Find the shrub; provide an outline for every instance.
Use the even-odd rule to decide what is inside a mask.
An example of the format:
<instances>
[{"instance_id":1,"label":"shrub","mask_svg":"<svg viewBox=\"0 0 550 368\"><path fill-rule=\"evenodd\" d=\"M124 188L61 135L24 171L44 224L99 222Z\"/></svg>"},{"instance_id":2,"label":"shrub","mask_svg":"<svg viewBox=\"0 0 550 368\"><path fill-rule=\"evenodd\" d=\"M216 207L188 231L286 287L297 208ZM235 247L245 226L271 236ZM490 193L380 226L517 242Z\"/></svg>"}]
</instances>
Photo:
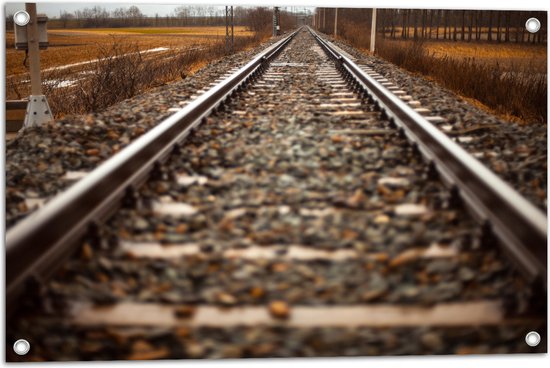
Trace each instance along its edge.
<instances>
[{"instance_id":1,"label":"shrub","mask_svg":"<svg viewBox=\"0 0 550 368\"><path fill-rule=\"evenodd\" d=\"M81 114L100 111L125 99L130 98L147 90L187 76L191 73L197 64L223 57L226 53L224 39L220 38L218 42L210 45L195 45L182 50L172 50L151 54L141 53L137 44L125 42L122 38L113 37L113 42L101 48L98 54L89 56L94 62L84 67L79 67L60 69L46 73L43 77L43 91L56 119L67 114ZM7 78L6 93L11 98L25 98L31 93L27 75ZM235 51L241 50L257 43L261 40L257 36L235 37Z\"/></svg>"}]
</instances>

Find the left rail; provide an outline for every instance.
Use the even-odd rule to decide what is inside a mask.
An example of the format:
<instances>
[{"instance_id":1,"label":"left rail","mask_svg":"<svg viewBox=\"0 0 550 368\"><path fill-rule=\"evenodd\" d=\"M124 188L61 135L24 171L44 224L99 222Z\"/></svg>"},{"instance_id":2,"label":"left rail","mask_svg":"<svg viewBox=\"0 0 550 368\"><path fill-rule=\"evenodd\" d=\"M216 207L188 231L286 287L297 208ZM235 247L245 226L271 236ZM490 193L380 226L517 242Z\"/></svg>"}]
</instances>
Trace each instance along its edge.
<instances>
[{"instance_id":1,"label":"left rail","mask_svg":"<svg viewBox=\"0 0 550 368\"><path fill-rule=\"evenodd\" d=\"M6 233L6 307L9 314L16 304L17 297L24 288L26 281L32 278L42 280L50 276L61 263L73 251L78 239L84 235L92 224L103 220L117 208L125 195L139 183L143 182L152 171L155 165L164 161L173 149L215 109L222 104L234 93L259 76L266 68L272 59L289 43L299 30L297 30L260 53L250 62L223 81L206 92L180 111L172 115L94 170L67 190L55 197L43 207L17 224Z\"/></svg>"}]
</instances>

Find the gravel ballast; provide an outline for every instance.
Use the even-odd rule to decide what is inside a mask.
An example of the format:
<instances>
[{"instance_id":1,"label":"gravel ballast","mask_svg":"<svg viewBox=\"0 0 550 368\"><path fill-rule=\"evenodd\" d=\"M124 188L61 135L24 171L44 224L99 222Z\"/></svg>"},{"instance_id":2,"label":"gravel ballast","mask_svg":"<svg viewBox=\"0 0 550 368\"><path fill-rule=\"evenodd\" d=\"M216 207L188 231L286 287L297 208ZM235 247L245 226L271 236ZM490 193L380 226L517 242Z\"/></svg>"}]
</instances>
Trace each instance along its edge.
<instances>
[{"instance_id":1,"label":"gravel ballast","mask_svg":"<svg viewBox=\"0 0 550 368\"><path fill-rule=\"evenodd\" d=\"M545 212L547 207L547 124L531 123L520 124L504 120L473 105L457 94L441 86L437 82L407 71L379 57L366 55L340 40L335 40L325 35L325 37L353 56L355 62L366 64L405 91L415 99L421 102L422 106L432 110L432 115L444 117L447 122L439 126L443 132L456 139L460 145L482 162L535 205Z\"/></svg>"}]
</instances>

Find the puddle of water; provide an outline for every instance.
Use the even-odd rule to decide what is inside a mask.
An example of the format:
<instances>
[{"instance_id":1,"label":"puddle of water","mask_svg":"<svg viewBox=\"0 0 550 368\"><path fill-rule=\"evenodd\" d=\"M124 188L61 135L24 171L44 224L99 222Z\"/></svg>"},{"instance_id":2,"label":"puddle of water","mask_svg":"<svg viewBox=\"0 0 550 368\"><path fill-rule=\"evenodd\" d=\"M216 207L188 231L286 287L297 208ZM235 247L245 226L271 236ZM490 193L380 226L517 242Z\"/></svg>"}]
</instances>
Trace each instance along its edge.
<instances>
[{"instance_id":1,"label":"puddle of water","mask_svg":"<svg viewBox=\"0 0 550 368\"><path fill-rule=\"evenodd\" d=\"M47 72L57 70L61 70L77 66L80 66L89 64L94 63L98 61L104 60L104 58L100 59L97 59L86 61L70 64L49 68L46 69L41 72ZM163 47L158 47L156 48L150 49L142 51L139 52L142 54L153 53L162 51L166 51L170 49L169 48ZM137 53L127 53L129 54L124 54L113 58L118 58L136 54Z\"/></svg>"},{"instance_id":2,"label":"puddle of water","mask_svg":"<svg viewBox=\"0 0 550 368\"><path fill-rule=\"evenodd\" d=\"M49 80L45 80L44 83L45 84L49 86L53 86L55 88L64 88L73 86L77 84L78 80L71 79L69 80L51 79Z\"/></svg>"}]
</instances>

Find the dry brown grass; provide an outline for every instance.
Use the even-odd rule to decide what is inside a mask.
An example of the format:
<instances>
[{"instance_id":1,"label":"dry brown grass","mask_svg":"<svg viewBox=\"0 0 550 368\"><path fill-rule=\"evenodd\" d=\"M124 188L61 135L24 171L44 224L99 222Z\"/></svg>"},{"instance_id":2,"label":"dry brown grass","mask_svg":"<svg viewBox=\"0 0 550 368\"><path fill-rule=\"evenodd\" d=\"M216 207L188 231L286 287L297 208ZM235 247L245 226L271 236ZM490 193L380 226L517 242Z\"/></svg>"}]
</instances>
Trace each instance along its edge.
<instances>
[{"instance_id":1,"label":"dry brown grass","mask_svg":"<svg viewBox=\"0 0 550 368\"><path fill-rule=\"evenodd\" d=\"M84 66L51 70L43 73L43 91L56 118L69 114L80 114L98 111L118 102L151 89L192 74L209 63L226 55L225 38L212 35L216 27L210 27L206 38L197 32L184 38L141 35L134 37L118 34L105 33L97 36L106 30L81 31L70 31L79 43L94 42L87 45L66 46L67 50L59 60L59 56L47 58L49 65L61 66L77 62L94 60ZM6 94L9 99L19 99L27 97L30 93L27 73L6 78ZM261 42L263 38L252 33L236 30L235 51L246 50ZM141 53L143 50L171 45L170 50L156 53ZM103 39L101 43L96 42L99 37ZM197 39L203 42L192 42Z\"/></svg>"},{"instance_id":2,"label":"dry brown grass","mask_svg":"<svg viewBox=\"0 0 550 368\"><path fill-rule=\"evenodd\" d=\"M546 122L547 110L547 87L546 58L541 56L538 47L534 51L534 55L539 55L537 72L532 64L536 59L531 57L529 64L516 63L512 55L523 53L533 46L500 45L501 49L489 47L484 51L484 57L481 61L477 58L460 56L459 50L472 52L474 47L483 48L482 44L475 45L445 46L447 54L441 55L430 53L429 43L421 42L386 41L379 43L377 51L380 56L410 71L419 73L433 79L448 88L466 97L473 98L500 115L517 117L524 122Z\"/></svg>"},{"instance_id":3,"label":"dry brown grass","mask_svg":"<svg viewBox=\"0 0 550 368\"><path fill-rule=\"evenodd\" d=\"M516 69L521 68L538 73L546 73L547 51L546 45L537 44L493 43L443 42L445 41L426 41L422 44L428 54L441 58L446 57L458 60L468 58L473 58L479 63L494 64L499 63L500 67L508 69ZM384 40L383 42L403 47L412 41L390 40Z\"/></svg>"},{"instance_id":4,"label":"dry brown grass","mask_svg":"<svg viewBox=\"0 0 550 368\"><path fill-rule=\"evenodd\" d=\"M368 49L369 47L371 34L370 29L366 29L362 25L351 22L346 23L342 23L339 28L340 29L338 37L346 40L356 47L362 49Z\"/></svg>"},{"instance_id":5,"label":"dry brown grass","mask_svg":"<svg viewBox=\"0 0 550 368\"><path fill-rule=\"evenodd\" d=\"M49 49L40 51L41 68L45 69L94 59L101 49L114 43L113 35L123 37L127 42L138 45L139 49L143 50L161 47L165 47L173 49L183 49L199 45L211 45L225 38L225 27L179 27L157 28L143 27L145 28L112 28L48 30ZM29 72L23 64L25 52L14 49L14 34L10 30L6 34L6 76ZM235 38L246 38L254 36L253 32L248 31L243 27L235 27Z\"/></svg>"}]
</instances>

